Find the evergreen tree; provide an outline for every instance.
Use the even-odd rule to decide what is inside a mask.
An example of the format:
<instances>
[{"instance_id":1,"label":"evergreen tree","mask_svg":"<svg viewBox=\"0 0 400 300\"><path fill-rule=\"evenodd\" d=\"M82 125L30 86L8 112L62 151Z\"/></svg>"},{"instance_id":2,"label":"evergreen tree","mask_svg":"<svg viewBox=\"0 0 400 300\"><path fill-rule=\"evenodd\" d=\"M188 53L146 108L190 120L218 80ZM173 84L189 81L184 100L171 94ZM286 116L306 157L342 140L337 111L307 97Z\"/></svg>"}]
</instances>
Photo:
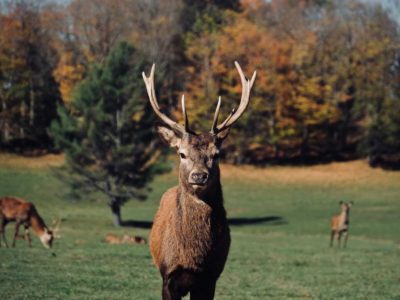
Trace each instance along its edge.
<instances>
[{"instance_id":1,"label":"evergreen tree","mask_svg":"<svg viewBox=\"0 0 400 300\"><path fill-rule=\"evenodd\" d=\"M79 193L83 190L99 191L107 195L108 203L114 217L114 224L119 227L122 223L120 212L121 205L131 198L139 200L145 199L146 193L146 186L155 174L164 171L161 162L162 154L156 150L156 144L157 139L153 139L153 126L154 116L147 99L141 73L148 64L140 53L127 43L122 42L110 53L103 65L95 65L81 85L77 89L73 97L69 112L64 108L59 108L59 120L52 124L52 131L55 142L64 152L66 156L66 171L73 191Z\"/></svg>"}]
</instances>

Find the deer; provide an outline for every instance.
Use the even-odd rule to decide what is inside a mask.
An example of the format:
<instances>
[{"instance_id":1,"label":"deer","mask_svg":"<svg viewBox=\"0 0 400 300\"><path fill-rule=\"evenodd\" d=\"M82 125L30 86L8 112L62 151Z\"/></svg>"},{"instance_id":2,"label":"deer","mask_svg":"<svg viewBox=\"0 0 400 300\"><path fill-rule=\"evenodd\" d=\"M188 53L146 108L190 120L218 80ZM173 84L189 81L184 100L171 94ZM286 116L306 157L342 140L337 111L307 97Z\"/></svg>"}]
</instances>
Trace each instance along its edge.
<instances>
[{"instance_id":1,"label":"deer","mask_svg":"<svg viewBox=\"0 0 400 300\"><path fill-rule=\"evenodd\" d=\"M343 247L346 248L347 240L348 240L349 220L350 208L352 207L353 203L354 202L348 202L348 203L341 201L339 202L341 209L341 213L332 217L331 220L331 231L330 248L331 246L332 248L335 237L336 236L338 242L338 246L340 249L341 245L341 238L343 234L344 236L344 242Z\"/></svg>"},{"instance_id":2,"label":"deer","mask_svg":"<svg viewBox=\"0 0 400 300\"><path fill-rule=\"evenodd\" d=\"M150 75L142 74L151 106L160 122L156 126L156 130L164 142L176 150L180 160L179 165L178 185L167 190L161 198L159 207L156 213L149 238L150 251L154 262L160 273L162 280L162 300L178 300L190 293L190 299L214 299L216 283L225 266L230 248L231 238L224 205L222 188L220 179L219 156L222 144L228 135L231 127L242 115L249 104L250 92L256 77L255 71L250 80L246 78L239 64L235 61L235 65L240 77L242 88L241 100L238 109L234 108L223 122L218 125L218 120L221 103L221 96L218 100L210 132L197 134L189 128L189 123L185 105L184 94L181 101L184 125L174 121L161 112L156 96L154 84L155 64L151 67Z\"/></svg>"},{"instance_id":3,"label":"deer","mask_svg":"<svg viewBox=\"0 0 400 300\"><path fill-rule=\"evenodd\" d=\"M121 237L118 236L114 234L107 234L105 238L105 242L112 245L117 244L146 244L146 240L142 237L138 236L133 236L125 234Z\"/></svg>"},{"instance_id":4,"label":"deer","mask_svg":"<svg viewBox=\"0 0 400 300\"><path fill-rule=\"evenodd\" d=\"M0 198L0 247L3 238L6 248L8 245L5 234L5 226L10 222L15 222L15 229L12 247L16 247L16 239L21 237L27 241L30 247L32 247L31 239L29 231L30 226L36 234L45 248L51 248L55 237L58 237L57 233L59 229L60 222L59 220L56 226L53 221L54 229L49 229L46 225L33 203L15 197L7 196ZM20 237L19 232L20 225L23 225L25 229L25 235Z\"/></svg>"}]
</instances>

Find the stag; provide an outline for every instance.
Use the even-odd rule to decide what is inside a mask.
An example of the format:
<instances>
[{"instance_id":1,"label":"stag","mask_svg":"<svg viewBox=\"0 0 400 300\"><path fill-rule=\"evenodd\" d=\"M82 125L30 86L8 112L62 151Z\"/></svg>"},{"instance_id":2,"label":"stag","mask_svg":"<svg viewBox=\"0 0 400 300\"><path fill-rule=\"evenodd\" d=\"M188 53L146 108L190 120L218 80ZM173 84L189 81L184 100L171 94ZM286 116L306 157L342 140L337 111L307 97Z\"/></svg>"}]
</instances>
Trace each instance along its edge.
<instances>
[{"instance_id":1,"label":"stag","mask_svg":"<svg viewBox=\"0 0 400 300\"><path fill-rule=\"evenodd\" d=\"M58 221L56 226L51 231L47 226L37 211L33 203L14 197L2 197L0 200L0 248L2 238L7 248L8 246L5 235L5 226L10 222L15 222L15 229L12 247L15 247L16 243L16 239L20 237L19 232L20 225L23 225L25 229L25 234L23 237L28 243L31 248L31 239L29 231L30 226L36 234L45 248L51 248L54 237L58 237L56 233L59 229L60 222Z\"/></svg>"},{"instance_id":2,"label":"stag","mask_svg":"<svg viewBox=\"0 0 400 300\"><path fill-rule=\"evenodd\" d=\"M343 234L344 236L344 242L343 247L346 248L347 240L348 240L349 220L350 208L352 207L353 203L353 202L346 203L342 201L339 202L341 209L341 213L332 217L331 220L331 234L330 245L332 248L335 235L336 237L338 242L338 246L340 249L341 243L341 238Z\"/></svg>"},{"instance_id":3,"label":"stag","mask_svg":"<svg viewBox=\"0 0 400 300\"><path fill-rule=\"evenodd\" d=\"M230 246L230 234L224 207L218 159L222 143L228 135L231 126L239 119L246 109L249 102L250 92L256 76L256 71L250 80L246 79L239 64L235 62L242 83L242 94L240 103L237 109L233 109L227 118L218 125L218 120L221 101L219 97L210 132L197 134L189 128L189 123L186 111L184 94L182 98L182 108L184 120L184 126L172 120L160 111L154 87L154 77L155 65L153 65L149 77L142 73L145 83L151 106L162 123L156 126L158 132L163 140L172 147L176 149L180 158L179 173L179 185L166 191L161 199L159 208L156 214L150 236L150 248L154 263L158 268L162 278L162 299L167 300L177 300L190 293L190 299L213 299L217 280L222 272L227 258Z\"/></svg>"}]
</instances>

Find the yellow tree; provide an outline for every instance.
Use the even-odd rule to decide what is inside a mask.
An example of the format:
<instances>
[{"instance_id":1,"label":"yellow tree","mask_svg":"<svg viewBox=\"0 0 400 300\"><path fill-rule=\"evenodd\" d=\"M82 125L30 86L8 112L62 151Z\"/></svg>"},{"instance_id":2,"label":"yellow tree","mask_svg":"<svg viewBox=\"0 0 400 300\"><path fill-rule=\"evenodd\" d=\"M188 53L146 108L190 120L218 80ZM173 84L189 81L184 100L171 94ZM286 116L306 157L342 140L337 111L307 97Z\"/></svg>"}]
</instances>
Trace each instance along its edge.
<instances>
[{"instance_id":1,"label":"yellow tree","mask_svg":"<svg viewBox=\"0 0 400 300\"><path fill-rule=\"evenodd\" d=\"M257 2L250 2L241 14L226 12L224 25L213 31L204 31L189 43L187 54L192 64L188 67L189 79L188 89L193 99L192 103L188 101L196 115L209 115L215 105L218 95L222 96L225 113L233 107L241 88L232 62L238 60L245 69L258 69L258 74L248 114L239 122L240 135L232 136L229 154L232 161L238 162L263 161L268 158L285 158L309 154L309 144L327 144L328 136L321 136L322 131L337 121L339 111L332 102L332 91L331 78L323 78L314 66L316 58L317 36L305 25L297 21L295 29L292 33L290 27L285 29L286 34L282 34L282 28L269 28L254 21L252 9L260 10L260 5L267 5ZM290 16L296 13L300 15L300 11L293 10Z\"/></svg>"},{"instance_id":2,"label":"yellow tree","mask_svg":"<svg viewBox=\"0 0 400 300\"><path fill-rule=\"evenodd\" d=\"M55 78L59 85L60 92L63 100L66 104L70 103L72 91L79 82L81 82L84 77L86 70L85 66L78 60L77 56L74 51L70 51L66 50L60 54L60 58L57 66L53 73Z\"/></svg>"},{"instance_id":3,"label":"yellow tree","mask_svg":"<svg viewBox=\"0 0 400 300\"><path fill-rule=\"evenodd\" d=\"M266 70L269 61L264 58L270 53L269 45L274 42L268 32L259 28L241 15L226 10L223 27L209 22L206 17L202 20L205 24L206 30L201 30L195 35L189 36L186 54L191 63L186 70L188 74L186 88L190 96L187 104L197 126L208 128L211 122L211 115L215 107L218 96L222 95L222 105L221 110L226 116L233 107L238 105L241 89L239 77L233 63L236 59L245 71L258 69L257 81L252 93L253 93L249 111L239 123L236 131L240 131L239 135L233 134L227 147L232 151L227 152L229 160L240 163L246 160L245 153L262 142L268 134L269 127L266 123L266 116L274 115L273 111L274 107L271 92L270 77ZM208 117L210 123L196 122L196 119L203 120Z\"/></svg>"}]
</instances>

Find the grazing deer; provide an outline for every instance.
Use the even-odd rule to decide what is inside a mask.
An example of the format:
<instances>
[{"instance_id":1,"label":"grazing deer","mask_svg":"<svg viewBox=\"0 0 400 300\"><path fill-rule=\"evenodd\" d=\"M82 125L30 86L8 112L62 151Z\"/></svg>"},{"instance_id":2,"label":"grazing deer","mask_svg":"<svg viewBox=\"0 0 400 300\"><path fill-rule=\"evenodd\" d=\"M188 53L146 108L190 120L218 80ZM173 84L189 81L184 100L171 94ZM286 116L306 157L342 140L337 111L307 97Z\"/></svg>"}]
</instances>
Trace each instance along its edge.
<instances>
[{"instance_id":1,"label":"grazing deer","mask_svg":"<svg viewBox=\"0 0 400 300\"><path fill-rule=\"evenodd\" d=\"M186 112L184 96L182 96L182 107L184 119L184 126L175 122L161 112L157 101L154 85L154 72L155 68L153 64L149 78L143 75L152 108L163 124L157 126L157 130L163 140L176 150L180 157L179 174L179 185L170 189L164 193L160 202L160 206L156 214L150 236L150 248L153 259L161 274L163 282L162 291L162 299L167 300L176 300L190 293L190 299L213 299L217 280L222 272L227 258L230 246L230 235L223 202L218 156L222 143L227 136L231 127L239 118L248 106L250 93L256 76L256 71L250 80L246 79L238 63L234 62L241 78L242 90L241 102L237 110L233 109L225 121L217 126L221 99L219 97L210 133L197 134L190 130Z\"/></svg>"},{"instance_id":2,"label":"grazing deer","mask_svg":"<svg viewBox=\"0 0 400 300\"><path fill-rule=\"evenodd\" d=\"M117 244L122 244L122 241L121 237L118 236L114 234L107 234L105 238L105 242L112 245Z\"/></svg>"},{"instance_id":3,"label":"grazing deer","mask_svg":"<svg viewBox=\"0 0 400 300\"><path fill-rule=\"evenodd\" d=\"M138 236L136 236L124 235L122 238L123 243L130 244L146 244L146 242L145 238Z\"/></svg>"},{"instance_id":4,"label":"grazing deer","mask_svg":"<svg viewBox=\"0 0 400 300\"><path fill-rule=\"evenodd\" d=\"M343 247L345 248L347 243L348 238L349 222L349 217L350 209L353 204L353 202L346 203L342 201L339 202L339 203L341 207L341 213L332 217L331 220L331 234L330 245L332 248L335 235L337 238L338 242L338 246L340 249L341 243L341 238L343 234L344 236L344 243Z\"/></svg>"},{"instance_id":5,"label":"grazing deer","mask_svg":"<svg viewBox=\"0 0 400 300\"><path fill-rule=\"evenodd\" d=\"M118 236L113 234L107 234L105 238L106 243L111 244L145 244L146 242L146 240L142 237L138 236L134 236L126 235L126 234L121 237Z\"/></svg>"},{"instance_id":6,"label":"grazing deer","mask_svg":"<svg viewBox=\"0 0 400 300\"><path fill-rule=\"evenodd\" d=\"M0 248L1 246L1 237L4 241L7 248L8 246L5 235L5 226L10 222L16 222L15 226L15 230L12 247L15 247L16 239L20 237L19 230L20 225L23 225L25 229L25 234L23 238L28 241L29 247L31 247L31 239L29 231L29 227L31 227L42 243L44 247L51 248L53 240L59 228L59 221L55 229L51 230L47 227L40 215L38 213L33 203L14 197L2 197L0 200Z\"/></svg>"}]
</instances>

